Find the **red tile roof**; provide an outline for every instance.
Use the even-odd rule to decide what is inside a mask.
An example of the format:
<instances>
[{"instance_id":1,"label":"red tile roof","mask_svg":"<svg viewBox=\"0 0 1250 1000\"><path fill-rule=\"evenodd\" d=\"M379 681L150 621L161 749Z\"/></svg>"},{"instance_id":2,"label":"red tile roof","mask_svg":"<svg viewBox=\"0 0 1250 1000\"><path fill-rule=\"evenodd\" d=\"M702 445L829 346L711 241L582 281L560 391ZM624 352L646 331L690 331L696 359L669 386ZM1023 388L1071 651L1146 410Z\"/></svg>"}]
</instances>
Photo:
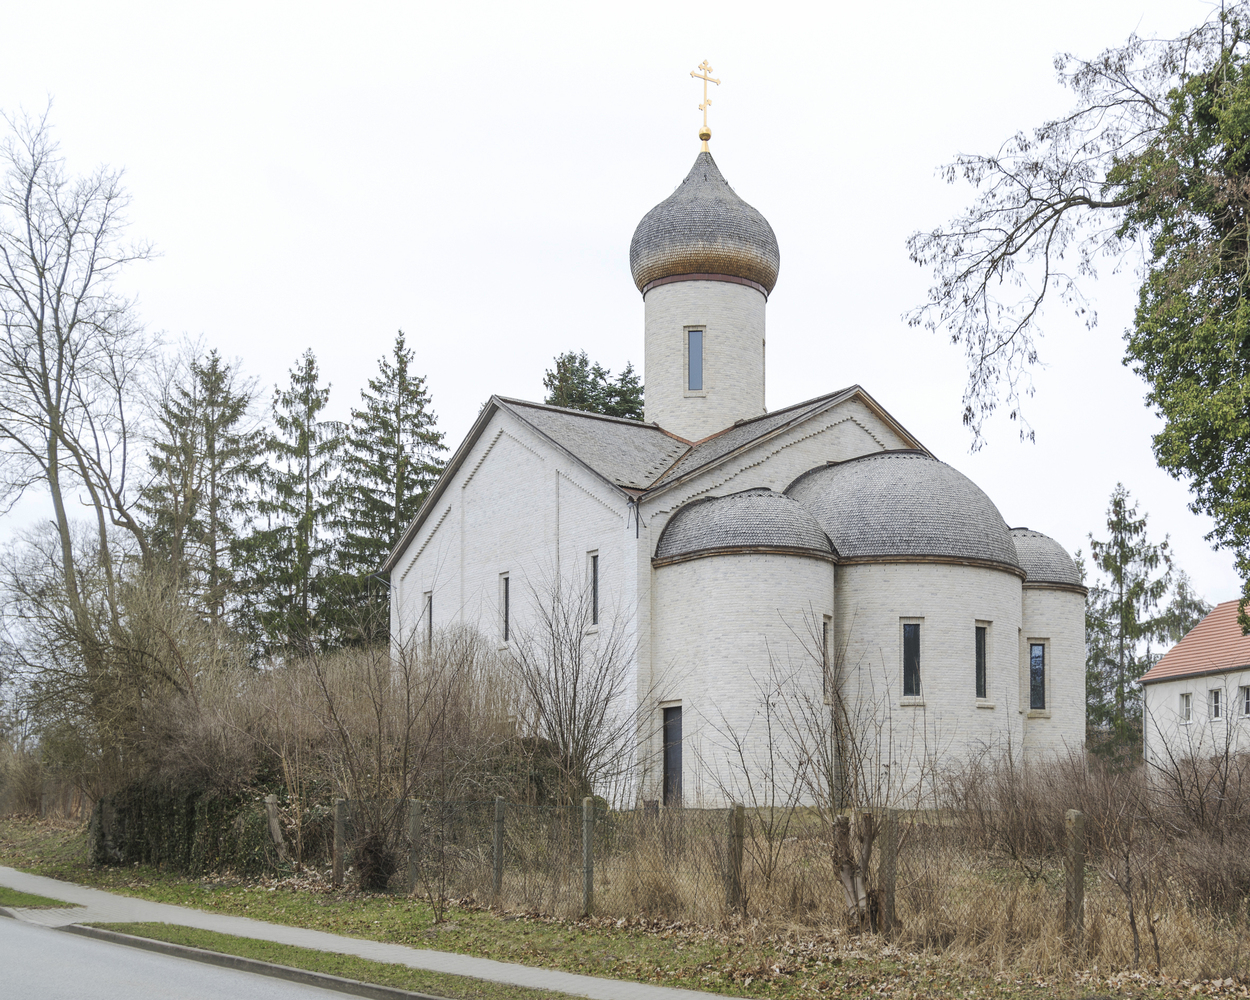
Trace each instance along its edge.
<instances>
[{"instance_id":1,"label":"red tile roof","mask_svg":"<svg viewBox=\"0 0 1250 1000\"><path fill-rule=\"evenodd\" d=\"M1182 677L1250 668L1250 636L1244 636L1238 622L1238 599L1219 604L1191 630L1149 670L1139 680L1143 684Z\"/></svg>"}]
</instances>

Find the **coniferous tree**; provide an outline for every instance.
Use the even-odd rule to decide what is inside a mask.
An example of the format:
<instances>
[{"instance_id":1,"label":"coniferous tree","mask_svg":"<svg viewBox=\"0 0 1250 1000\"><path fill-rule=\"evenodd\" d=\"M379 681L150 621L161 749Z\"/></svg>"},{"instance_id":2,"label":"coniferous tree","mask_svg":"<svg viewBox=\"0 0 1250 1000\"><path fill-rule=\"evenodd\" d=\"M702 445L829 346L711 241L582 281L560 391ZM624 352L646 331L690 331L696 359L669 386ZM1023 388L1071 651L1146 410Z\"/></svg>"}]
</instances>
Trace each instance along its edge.
<instances>
[{"instance_id":1,"label":"coniferous tree","mask_svg":"<svg viewBox=\"0 0 1250 1000\"><path fill-rule=\"evenodd\" d=\"M234 581L229 551L253 503L250 488L259 477L259 459L265 440L249 416L254 397L253 385L240 379L234 368L215 351L190 361L184 378L174 381L160 403L156 421L157 432L149 458L155 476L144 492L141 508L149 520L152 543L179 584L190 587L200 594L205 612L215 621L222 619Z\"/></svg>"},{"instance_id":2,"label":"coniferous tree","mask_svg":"<svg viewBox=\"0 0 1250 1000\"><path fill-rule=\"evenodd\" d=\"M1101 575L1090 589L1087 601L1087 718L1091 732L1102 733L1114 753L1141 746L1142 708L1140 686L1135 683L1166 650L1167 646L1178 640L1211 609L1192 590L1187 575L1175 569L1168 539L1156 544L1147 537L1147 515L1140 514L1123 484L1116 484L1107 513L1107 540L1097 540L1090 534L1091 560Z\"/></svg>"},{"instance_id":3,"label":"coniferous tree","mask_svg":"<svg viewBox=\"0 0 1250 1000\"><path fill-rule=\"evenodd\" d=\"M546 370L543 383L548 393L545 402L552 405L638 420L644 419L644 387L629 363L614 380L611 372L597 363L591 363L586 353L570 351L556 357L554 369Z\"/></svg>"},{"instance_id":4,"label":"coniferous tree","mask_svg":"<svg viewBox=\"0 0 1250 1000\"><path fill-rule=\"evenodd\" d=\"M329 386L321 387L315 355L308 349L290 372L290 387L274 391L273 408L275 431L268 443L269 466L265 471L257 509L261 522L236 548L238 558L249 567L247 594L252 630L261 653L303 652L327 646L331 642L332 595L330 559L332 544L330 527L334 517L335 487L342 437L341 424L321 418L329 397Z\"/></svg>"},{"instance_id":5,"label":"coniferous tree","mask_svg":"<svg viewBox=\"0 0 1250 1000\"><path fill-rule=\"evenodd\" d=\"M369 583L416 514L443 469L444 435L437 430L425 379L413 371L415 356L401 329L397 335L390 355L379 359L379 373L361 393L362 407L354 409L345 439L340 485L339 542L340 593L345 615L359 620L344 624L348 629L380 631L386 605L384 596Z\"/></svg>"}]
</instances>

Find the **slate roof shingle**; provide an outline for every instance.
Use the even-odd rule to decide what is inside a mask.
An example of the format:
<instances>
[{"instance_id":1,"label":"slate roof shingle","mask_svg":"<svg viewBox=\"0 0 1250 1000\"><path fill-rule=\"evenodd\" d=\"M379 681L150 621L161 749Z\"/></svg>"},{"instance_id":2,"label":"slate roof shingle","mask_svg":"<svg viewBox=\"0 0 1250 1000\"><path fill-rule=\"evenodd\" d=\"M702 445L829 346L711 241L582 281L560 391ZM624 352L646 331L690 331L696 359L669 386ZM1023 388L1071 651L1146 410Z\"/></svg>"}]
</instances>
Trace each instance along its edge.
<instances>
[{"instance_id":1,"label":"slate roof shingle","mask_svg":"<svg viewBox=\"0 0 1250 1000\"><path fill-rule=\"evenodd\" d=\"M1238 620L1238 599L1219 604L1140 678L1141 685L1173 679L1240 669L1250 670L1250 636L1243 635Z\"/></svg>"},{"instance_id":2,"label":"slate roof shingle","mask_svg":"<svg viewBox=\"0 0 1250 1000\"><path fill-rule=\"evenodd\" d=\"M657 559L671 558L703 551L742 548L771 548L807 550L827 556L835 554L829 539L814 517L792 498L765 488L755 488L725 496L703 498L684 505L669 519L658 541L655 554Z\"/></svg>"},{"instance_id":3,"label":"slate roof shingle","mask_svg":"<svg viewBox=\"0 0 1250 1000\"><path fill-rule=\"evenodd\" d=\"M756 282L769 294L775 285L779 270L779 251L774 231L761 213L741 199L727 183L709 152L701 152L687 176L672 195L648 211L636 228L630 247L631 273L640 291L653 281L672 276L703 274L728 275Z\"/></svg>"},{"instance_id":4,"label":"slate roof shingle","mask_svg":"<svg viewBox=\"0 0 1250 1000\"><path fill-rule=\"evenodd\" d=\"M1083 585L1077 566L1066 550L1054 538L1028 528L1011 528L1011 534L1020 564L1027 574L1025 583L1048 583L1082 587Z\"/></svg>"},{"instance_id":5,"label":"slate roof shingle","mask_svg":"<svg viewBox=\"0 0 1250 1000\"><path fill-rule=\"evenodd\" d=\"M978 560L1016 567L1020 565L1011 534L996 506L973 482L953 468L919 451L886 451L812 469L795 480L785 491L814 514L842 558L928 556Z\"/></svg>"}]
</instances>

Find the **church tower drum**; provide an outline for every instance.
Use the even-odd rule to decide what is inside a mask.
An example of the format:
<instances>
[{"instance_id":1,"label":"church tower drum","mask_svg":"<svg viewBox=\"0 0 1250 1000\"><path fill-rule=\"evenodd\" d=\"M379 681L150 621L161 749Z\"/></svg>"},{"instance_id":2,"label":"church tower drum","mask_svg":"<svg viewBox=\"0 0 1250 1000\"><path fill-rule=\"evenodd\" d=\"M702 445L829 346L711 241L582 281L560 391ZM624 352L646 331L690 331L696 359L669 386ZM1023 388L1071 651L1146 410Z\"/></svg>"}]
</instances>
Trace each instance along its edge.
<instances>
[{"instance_id":1,"label":"church tower drum","mask_svg":"<svg viewBox=\"0 0 1250 1000\"><path fill-rule=\"evenodd\" d=\"M704 148L678 190L642 217L630 245L631 272L645 303L645 418L688 440L699 440L736 422L765 413L765 305L779 274L779 251L773 230L761 213L741 199L726 182L704 141Z\"/></svg>"}]
</instances>

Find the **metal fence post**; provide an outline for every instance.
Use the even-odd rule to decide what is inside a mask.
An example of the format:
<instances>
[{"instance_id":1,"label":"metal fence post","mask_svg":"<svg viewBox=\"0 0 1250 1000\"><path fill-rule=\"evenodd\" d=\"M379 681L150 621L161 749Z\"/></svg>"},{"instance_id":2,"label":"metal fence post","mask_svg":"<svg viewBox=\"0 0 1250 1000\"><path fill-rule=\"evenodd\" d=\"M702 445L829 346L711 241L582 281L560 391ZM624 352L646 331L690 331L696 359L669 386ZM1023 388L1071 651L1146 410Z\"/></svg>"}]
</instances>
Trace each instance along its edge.
<instances>
[{"instance_id":1,"label":"metal fence post","mask_svg":"<svg viewBox=\"0 0 1250 1000\"><path fill-rule=\"evenodd\" d=\"M335 888L343 885L347 803L343 798L335 799L334 810L334 830L332 884Z\"/></svg>"},{"instance_id":2,"label":"metal fence post","mask_svg":"<svg viewBox=\"0 0 1250 1000\"><path fill-rule=\"evenodd\" d=\"M595 805L593 797L587 796L582 801L583 895L583 913L588 916L593 912L593 842L595 818Z\"/></svg>"},{"instance_id":3,"label":"metal fence post","mask_svg":"<svg viewBox=\"0 0 1250 1000\"><path fill-rule=\"evenodd\" d=\"M879 892L881 929L888 934L894 929L896 917L895 904L896 888L897 858L899 839L898 810L890 808L886 810L881 831L879 873Z\"/></svg>"},{"instance_id":4,"label":"metal fence post","mask_svg":"<svg viewBox=\"0 0 1250 1000\"><path fill-rule=\"evenodd\" d=\"M415 892L419 879L419 850L422 828L422 807L420 801L416 799L409 799L408 836L409 840L408 855L408 893Z\"/></svg>"},{"instance_id":5,"label":"metal fence post","mask_svg":"<svg viewBox=\"0 0 1250 1000\"><path fill-rule=\"evenodd\" d=\"M495 797L494 831L493 870L493 901L498 905L502 892L504 861L505 803L503 797Z\"/></svg>"},{"instance_id":6,"label":"metal fence post","mask_svg":"<svg viewBox=\"0 0 1250 1000\"><path fill-rule=\"evenodd\" d=\"M1064 927L1065 937L1078 952L1083 948L1083 916L1085 849L1085 815L1077 810L1071 809L1066 812L1065 821L1066 842L1065 847L1065 896Z\"/></svg>"},{"instance_id":7,"label":"metal fence post","mask_svg":"<svg viewBox=\"0 0 1250 1000\"><path fill-rule=\"evenodd\" d=\"M727 909L733 912L744 910L745 899L743 889L743 862L745 823L745 811L743 805L734 803L729 813L728 836L728 862L726 902Z\"/></svg>"}]
</instances>

